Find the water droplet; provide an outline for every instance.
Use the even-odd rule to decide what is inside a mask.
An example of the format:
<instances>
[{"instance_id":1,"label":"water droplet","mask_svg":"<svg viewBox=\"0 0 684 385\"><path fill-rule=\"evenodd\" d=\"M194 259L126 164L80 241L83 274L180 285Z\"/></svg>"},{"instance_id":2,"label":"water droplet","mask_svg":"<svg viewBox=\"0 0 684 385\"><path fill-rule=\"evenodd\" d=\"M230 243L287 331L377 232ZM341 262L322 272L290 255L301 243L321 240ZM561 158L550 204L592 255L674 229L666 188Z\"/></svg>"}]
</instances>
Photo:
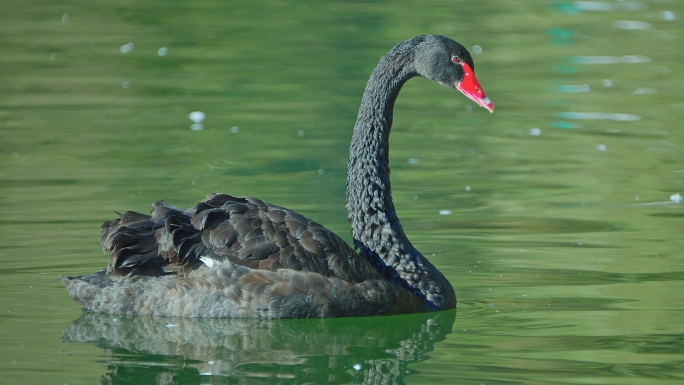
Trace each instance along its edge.
<instances>
[{"instance_id":1,"label":"water droplet","mask_svg":"<svg viewBox=\"0 0 684 385\"><path fill-rule=\"evenodd\" d=\"M61 22L64 23L68 22L69 16L68 14L64 14L61 18Z\"/></svg>"},{"instance_id":2,"label":"water droplet","mask_svg":"<svg viewBox=\"0 0 684 385\"><path fill-rule=\"evenodd\" d=\"M299 130L297 133L297 134L299 137L303 137L305 134L304 130Z\"/></svg>"},{"instance_id":3,"label":"water droplet","mask_svg":"<svg viewBox=\"0 0 684 385\"><path fill-rule=\"evenodd\" d=\"M639 94L653 94L658 92L658 90L654 88L646 87L640 87L633 91L632 94L638 95Z\"/></svg>"},{"instance_id":4,"label":"water droplet","mask_svg":"<svg viewBox=\"0 0 684 385\"><path fill-rule=\"evenodd\" d=\"M130 82L128 81L123 81L121 84L122 89L128 89L130 85Z\"/></svg>"},{"instance_id":5,"label":"water droplet","mask_svg":"<svg viewBox=\"0 0 684 385\"><path fill-rule=\"evenodd\" d=\"M674 12L670 11L663 11L661 14L661 18L668 21L673 21L677 19L677 15Z\"/></svg>"},{"instance_id":6,"label":"water droplet","mask_svg":"<svg viewBox=\"0 0 684 385\"><path fill-rule=\"evenodd\" d=\"M409 164L416 164L420 163L420 160L416 158L408 158L407 161Z\"/></svg>"},{"instance_id":7,"label":"water droplet","mask_svg":"<svg viewBox=\"0 0 684 385\"><path fill-rule=\"evenodd\" d=\"M465 111L468 112L472 112L472 106L470 105L466 105L465 107Z\"/></svg>"},{"instance_id":8,"label":"water droplet","mask_svg":"<svg viewBox=\"0 0 684 385\"><path fill-rule=\"evenodd\" d=\"M453 214L453 212L449 210L440 210L439 213L441 215L449 215Z\"/></svg>"},{"instance_id":9,"label":"water droplet","mask_svg":"<svg viewBox=\"0 0 684 385\"><path fill-rule=\"evenodd\" d=\"M600 151L605 151L607 148L607 146L603 144L598 144L596 147L597 150Z\"/></svg>"},{"instance_id":10,"label":"water droplet","mask_svg":"<svg viewBox=\"0 0 684 385\"><path fill-rule=\"evenodd\" d=\"M465 191L467 192L471 191L471 187L469 186L465 186Z\"/></svg>"},{"instance_id":11,"label":"water droplet","mask_svg":"<svg viewBox=\"0 0 684 385\"><path fill-rule=\"evenodd\" d=\"M482 52L482 47L479 45L474 45L472 48L473 53L476 54L481 54Z\"/></svg>"},{"instance_id":12,"label":"water droplet","mask_svg":"<svg viewBox=\"0 0 684 385\"><path fill-rule=\"evenodd\" d=\"M188 116L189 119L195 123L202 123L206 116L205 113L204 113L200 111L193 111L195 112L191 112Z\"/></svg>"},{"instance_id":13,"label":"water droplet","mask_svg":"<svg viewBox=\"0 0 684 385\"><path fill-rule=\"evenodd\" d=\"M628 30L646 30L651 28L651 24L647 22L639 21L632 21L618 20L613 23L614 27L616 28Z\"/></svg>"},{"instance_id":14,"label":"water droplet","mask_svg":"<svg viewBox=\"0 0 684 385\"><path fill-rule=\"evenodd\" d=\"M238 126L234 126L231 128L231 132L233 133L237 133L239 132L239 128Z\"/></svg>"},{"instance_id":15,"label":"water droplet","mask_svg":"<svg viewBox=\"0 0 684 385\"><path fill-rule=\"evenodd\" d=\"M676 203L680 203L684 198L678 193L671 195L670 198L671 201Z\"/></svg>"},{"instance_id":16,"label":"water droplet","mask_svg":"<svg viewBox=\"0 0 684 385\"><path fill-rule=\"evenodd\" d=\"M530 136L540 136L541 134L541 129L539 128L530 128L529 131L528 130Z\"/></svg>"},{"instance_id":17,"label":"water droplet","mask_svg":"<svg viewBox=\"0 0 684 385\"><path fill-rule=\"evenodd\" d=\"M120 52L124 54L125 54L133 50L134 46L134 44L133 42L122 45L120 48Z\"/></svg>"},{"instance_id":18,"label":"water droplet","mask_svg":"<svg viewBox=\"0 0 684 385\"><path fill-rule=\"evenodd\" d=\"M157 52L158 56L162 57L166 55L168 51L169 50L165 47L160 47Z\"/></svg>"},{"instance_id":19,"label":"water droplet","mask_svg":"<svg viewBox=\"0 0 684 385\"><path fill-rule=\"evenodd\" d=\"M355 370L358 371L362 369L362 368L361 364L357 363L356 363L351 367Z\"/></svg>"},{"instance_id":20,"label":"water droplet","mask_svg":"<svg viewBox=\"0 0 684 385\"><path fill-rule=\"evenodd\" d=\"M50 56L50 61L55 61L56 59L56 55L57 57L56 53L52 53Z\"/></svg>"},{"instance_id":21,"label":"water droplet","mask_svg":"<svg viewBox=\"0 0 684 385\"><path fill-rule=\"evenodd\" d=\"M322 169L318 169L318 174L323 174L324 172L324 170Z\"/></svg>"}]
</instances>

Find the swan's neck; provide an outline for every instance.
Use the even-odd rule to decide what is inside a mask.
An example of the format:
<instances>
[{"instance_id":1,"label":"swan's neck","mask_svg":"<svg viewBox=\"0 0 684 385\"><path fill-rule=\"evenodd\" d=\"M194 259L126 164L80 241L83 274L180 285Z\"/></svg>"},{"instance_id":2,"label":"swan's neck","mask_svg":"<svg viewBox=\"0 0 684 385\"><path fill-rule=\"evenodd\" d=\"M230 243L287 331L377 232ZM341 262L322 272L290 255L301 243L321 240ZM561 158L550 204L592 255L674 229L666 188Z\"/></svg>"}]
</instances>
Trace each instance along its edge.
<instances>
[{"instance_id":1,"label":"swan's neck","mask_svg":"<svg viewBox=\"0 0 684 385\"><path fill-rule=\"evenodd\" d=\"M354 240L362 255L372 263L391 281L412 290L415 294L425 299L429 310L449 309L455 307L455 296L452 286L440 272L419 252L415 249L405 235L395 211L391 195L389 161L389 138L395 101L402 86L409 79L417 75L413 62L415 47L408 41L396 46L383 58L375 69L366 87L351 142L347 184L347 202L346 206Z\"/></svg>"}]
</instances>

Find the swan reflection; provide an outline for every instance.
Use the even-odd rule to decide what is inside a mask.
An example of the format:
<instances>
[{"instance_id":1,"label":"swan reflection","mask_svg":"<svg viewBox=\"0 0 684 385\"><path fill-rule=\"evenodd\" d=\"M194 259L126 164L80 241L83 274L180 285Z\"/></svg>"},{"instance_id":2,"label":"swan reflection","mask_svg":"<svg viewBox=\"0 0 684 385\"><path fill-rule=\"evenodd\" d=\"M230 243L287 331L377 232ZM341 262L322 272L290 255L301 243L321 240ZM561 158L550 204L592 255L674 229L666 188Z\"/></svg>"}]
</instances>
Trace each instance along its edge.
<instances>
[{"instance_id":1,"label":"swan reflection","mask_svg":"<svg viewBox=\"0 0 684 385\"><path fill-rule=\"evenodd\" d=\"M426 353L432 351L435 343L444 340L451 332L456 314L455 309L443 312L368 318L277 320L172 318L134 316L117 316L86 312L67 327L60 338L65 342L88 342L104 350L103 356L108 369L102 377L102 384L131 384L222 383L274 381L281 383L339 383L384 384L404 383L403 378L411 373L408 364L430 359Z\"/></svg>"}]
</instances>

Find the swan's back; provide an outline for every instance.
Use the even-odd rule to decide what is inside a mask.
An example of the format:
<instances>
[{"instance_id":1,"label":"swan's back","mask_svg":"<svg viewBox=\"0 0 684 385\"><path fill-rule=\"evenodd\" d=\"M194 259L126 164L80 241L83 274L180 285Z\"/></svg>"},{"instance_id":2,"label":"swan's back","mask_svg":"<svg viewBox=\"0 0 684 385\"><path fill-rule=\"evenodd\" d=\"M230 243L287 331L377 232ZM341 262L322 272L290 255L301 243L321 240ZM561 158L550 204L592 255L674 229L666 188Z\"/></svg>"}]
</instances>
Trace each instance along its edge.
<instances>
[{"instance_id":1,"label":"swan's back","mask_svg":"<svg viewBox=\"0 0 684 385\"><path fill-rule=\"evenodd\" d=\"M377 261L367 261L328 229L297 213L253 198L240 198L217 193L210 195L194 208L181 210L161 201L154 203L151 216L129 211L102 226L102 242L104 250L112 253L108 268L89 276L62 278L70 295L86 309L105 313L203 317L246 317L281 318L353 316L408 313L426 310L426 306L410 291L391 283L371 265Z\"/></svg>"}]
</instances>

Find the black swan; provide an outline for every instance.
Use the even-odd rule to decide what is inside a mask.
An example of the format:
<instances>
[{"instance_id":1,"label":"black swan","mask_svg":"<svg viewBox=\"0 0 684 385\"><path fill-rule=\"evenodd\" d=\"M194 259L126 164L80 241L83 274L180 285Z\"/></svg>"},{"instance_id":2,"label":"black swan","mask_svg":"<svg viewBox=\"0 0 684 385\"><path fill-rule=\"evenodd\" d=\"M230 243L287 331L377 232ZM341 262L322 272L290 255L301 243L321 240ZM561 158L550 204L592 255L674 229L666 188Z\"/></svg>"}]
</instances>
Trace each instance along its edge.
<instances>
[{"instance_id":1,"label":"black swan","mask_svg":"<svg viewBox=\"0 0 684 385\"><path fill-rule=\"evenodd\" d=\"M348 170L346 205L356 251L328 229L293 211L252 198L213 193L193 208L181 210L162 201L154 202L150 216L130 211L101 226L103 250L112 252L107 268L88 276L61 277L69 295L87 310L104 313L196 317L273 318L340 317L412 313L450 309L456 307L456 295L450 283L408 240L396 215L390 189L388 158L388 143L395 101L403 84L413 76L423 76L445 86L457 89L479 105L493 112L494 106L484 93L475 77L472 57L462 45L444 36L422 35L398 44L379 61L366 86L352 137Z\"/></svg>"}]
</instances>

